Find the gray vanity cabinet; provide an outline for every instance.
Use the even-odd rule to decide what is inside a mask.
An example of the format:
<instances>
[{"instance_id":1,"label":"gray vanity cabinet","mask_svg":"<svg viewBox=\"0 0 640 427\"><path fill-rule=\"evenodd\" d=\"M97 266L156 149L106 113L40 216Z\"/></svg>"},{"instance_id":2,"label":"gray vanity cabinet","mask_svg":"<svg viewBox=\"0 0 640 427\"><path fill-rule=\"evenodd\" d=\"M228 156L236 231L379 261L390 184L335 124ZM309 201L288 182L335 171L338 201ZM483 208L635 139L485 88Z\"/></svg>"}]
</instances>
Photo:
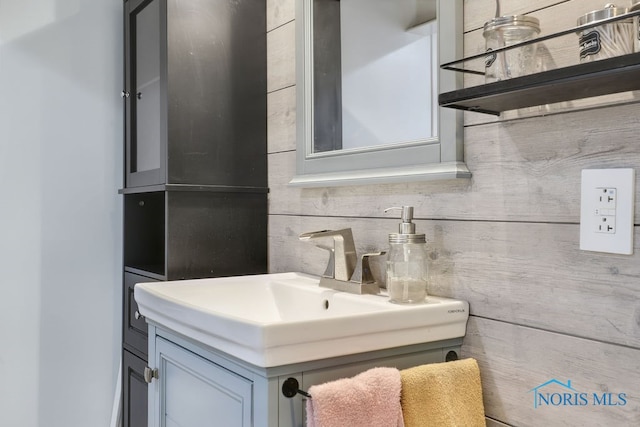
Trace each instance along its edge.
<instances>
[{"instance_id":1,"label":"gray vanity cabinet","mask_svg":"<svg viewBox=\"0 0 640 427\"><path fill-rule=\"evenodd\" d=\"M303 391L315 384L352 376L371 368L385 366L403 369L428 363L443 362L459 356L462 338L377 351L277 367L263 368L252 365L157 325L152 322L149 326L149 368L158 370L149 387L149 427L200 427L206 425L230 427L303 427L306 423L303 397L299 395L289 398L282 393L283 383L289 378L295 378Z\"/></svg>"},{"instance_id":2,"label":"gray vanity cabinet","mask_svg":"<svg viewBox=\"0 0 640 427\"><path fill-rule=\"evenodd\" d=\"M124 187L120 191L124 198L123 275L123 415L123 427L147 427L147 385L143 376L148 357L145 319L139 316L133 294L134 283L266 273L267 257L266 58L266 3L262 0L124 0L124 87L122 92L124 111ZM170 384L183 384L189 377L178 375Z\"/></svg>"}]
</instances>

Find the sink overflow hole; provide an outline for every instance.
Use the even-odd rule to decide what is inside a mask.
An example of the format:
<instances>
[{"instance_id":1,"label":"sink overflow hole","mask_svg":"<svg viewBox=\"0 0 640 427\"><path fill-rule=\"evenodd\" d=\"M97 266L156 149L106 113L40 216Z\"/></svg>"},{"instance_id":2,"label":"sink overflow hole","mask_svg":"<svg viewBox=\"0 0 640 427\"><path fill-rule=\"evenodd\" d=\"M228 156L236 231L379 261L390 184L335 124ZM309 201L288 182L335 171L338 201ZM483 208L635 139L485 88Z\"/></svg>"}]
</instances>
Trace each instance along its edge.
<instances>
[{"instance_id":1,"label":"sink overflow hole","mask_svg":"<svg viewBox=\"0 0 640 427\"><path fill-rule=\"evenodd\" d=\"M329 308L329 302L328 300L324 300L323 302L323 306L325 310L328 310Z\"/></svg>"}]
</instances>

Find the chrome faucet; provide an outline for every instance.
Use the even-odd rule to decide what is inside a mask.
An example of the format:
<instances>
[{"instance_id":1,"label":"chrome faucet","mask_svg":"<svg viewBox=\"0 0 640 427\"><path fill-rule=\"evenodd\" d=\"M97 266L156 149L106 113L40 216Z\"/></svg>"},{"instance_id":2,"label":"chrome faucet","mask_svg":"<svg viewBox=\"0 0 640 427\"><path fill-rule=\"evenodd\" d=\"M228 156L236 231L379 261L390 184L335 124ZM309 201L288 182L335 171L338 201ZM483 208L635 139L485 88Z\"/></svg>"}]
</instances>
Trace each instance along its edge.
<instances>
[{"instance_id":1,"label":"chrome faucet","mask_svg":"<svg viewBox=\"0 0 640 427\"><path fill-rule=\"evenodd\" d=\"M381 290L372 273L369 262L370 257L383 255L387 252L370 253L362 255L362 276L360 281L353 280L356 269L357 258L352 230L348 228L339 230L325 230L303 233L298 238L303 241L312 241L318 247L329 251L330 255L327 267L320 281L320 286L351 293L362 294L377 294ZM319 240L330 236L334 242L331 246Z\"/></svg>"}]
</instances>

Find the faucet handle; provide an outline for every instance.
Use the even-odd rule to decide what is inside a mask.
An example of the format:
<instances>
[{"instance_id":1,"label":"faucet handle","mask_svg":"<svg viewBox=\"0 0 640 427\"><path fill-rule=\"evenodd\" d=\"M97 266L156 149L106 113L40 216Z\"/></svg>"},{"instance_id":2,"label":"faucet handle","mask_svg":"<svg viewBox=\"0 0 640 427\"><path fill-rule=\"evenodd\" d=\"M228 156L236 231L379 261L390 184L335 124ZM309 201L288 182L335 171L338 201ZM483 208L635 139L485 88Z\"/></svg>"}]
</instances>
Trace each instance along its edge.
<instances>
[{"instance_id":1,"label":"faucet handle","mask_svg":"<svg viewBox=\"0 0 640 427\"><path fill-rule=\"evenodd\" d=\"M373 257L386 255L386 251L379 251L379 252L363 254L362 257L362 271L361 284L373 284L377 283L370 266L369 258Z\"/></svg>"},{"instance_id":2,"label":"faucet handle","mask_svg":"<svg viewBox=\"0 0 640 427\"><path fill-rule=\"evenodd\" d=\"M361 258L361 268L356 270L351 282L352 284L348 291L359 294L379 294L381 286L374 276L370 264L370 258L385 255L385 251L363 254Z\"/></svg>"}]
</instances>

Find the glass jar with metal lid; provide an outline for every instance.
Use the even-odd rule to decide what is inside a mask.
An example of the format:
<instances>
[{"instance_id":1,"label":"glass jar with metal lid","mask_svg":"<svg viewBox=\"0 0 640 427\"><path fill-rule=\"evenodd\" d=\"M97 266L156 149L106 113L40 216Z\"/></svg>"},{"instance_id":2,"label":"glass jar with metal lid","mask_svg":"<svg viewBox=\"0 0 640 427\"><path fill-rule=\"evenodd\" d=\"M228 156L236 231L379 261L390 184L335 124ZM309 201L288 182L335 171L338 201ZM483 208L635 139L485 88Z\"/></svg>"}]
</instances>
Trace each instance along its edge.
<instances>
[{"instance_id":1,"label":"glass jar with metal lid","mask_svg":"<svg viewBox=\"0 0 640 427\"><path fill-rule=\"evenodd\" d=\"M633 35L634 43L634 52L640 52L640 25L639 18L640 17L636 16L633 18L634 22L634 37ZM628 12L634 12L640 10L640 0L632 0L631 5Z\"/></svg>"},{"instance_id":2,"label":"glass jar with metal lid","mask_svg":"<svg viewBox=\"0 0 640 427\"><path fill-rule=\"evenodd\" d=\"M483 34L485 41L486 52L490 52L498 48L512 45L535 38L540 32L539 19L523 15L497 17L485 23ZM485 58L485 81L490 82L522 76L534 72L536 51L535 42L518 48L509 49L496 53L489 53Z\"/></svg>"},{"instance_id":3,"label":"glass jar with metal lid","mask_svg":"<svg viewBox=\"0 0 640 427\"><path fill-rule=\"evenodd\" d=\"M416 233L416 226L413 222L413 207L409 206L387 208L385 212L393 210L400 210L402 220L399 224L398 233L389 233L389 241L390 249L387 264L387 280L386 284L390 302L401 304L413 304L424 303L427 295L428 269L428 257L425 234Z\"/></svg>"},{"instance_id":4,"label":"glass jar with metal lid","mask_svg":"<svg viewBox=\"0 0 640 427\"><path fill-rule=\"evenodd\" d=\"M634 49L633 44L634 34L632 18L623 19L587 29L578 32L579 40L579 44L580 62L588 62L632 53ZM577 21L577 25L580 26L610 18L626 14L629 10L624 7L617 7L613 4L607 4L604 9L593 11L581 16Z\"/></svg>"}]
</instances>

